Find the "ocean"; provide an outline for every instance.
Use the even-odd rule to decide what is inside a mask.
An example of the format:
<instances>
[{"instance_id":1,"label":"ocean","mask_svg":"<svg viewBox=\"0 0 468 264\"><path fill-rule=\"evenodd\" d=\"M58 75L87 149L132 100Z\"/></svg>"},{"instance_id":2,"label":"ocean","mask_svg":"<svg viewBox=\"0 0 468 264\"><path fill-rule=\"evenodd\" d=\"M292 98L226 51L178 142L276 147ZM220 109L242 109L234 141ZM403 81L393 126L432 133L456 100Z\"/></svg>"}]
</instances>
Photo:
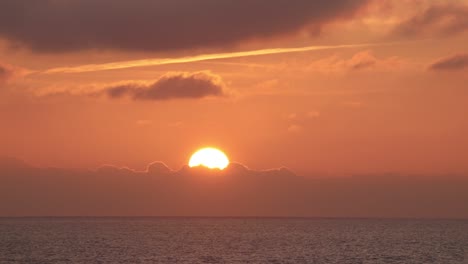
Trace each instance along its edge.
<instances>
[{"instance_id":1,"label":"ocean","mask_svg":"<svg viewBox=\"0 0 468 264\"><path fill-rule=\"evenodd\" d=\"M0 263L444 263L468 263L468 220L424 220L390 219L266 218L175 218L153 217L129 218L124 217L84 218L0 218Z\"/></svg>"}]
</instances>

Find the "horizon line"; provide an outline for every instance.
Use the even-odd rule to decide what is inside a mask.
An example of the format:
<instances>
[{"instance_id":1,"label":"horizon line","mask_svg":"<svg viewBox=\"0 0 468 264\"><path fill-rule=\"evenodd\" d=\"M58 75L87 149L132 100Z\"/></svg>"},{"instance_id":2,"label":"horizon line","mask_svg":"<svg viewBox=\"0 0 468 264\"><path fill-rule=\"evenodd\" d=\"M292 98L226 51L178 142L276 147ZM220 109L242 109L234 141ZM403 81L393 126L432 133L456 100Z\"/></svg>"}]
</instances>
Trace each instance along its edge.
<instances>
[{"instance_id":1,"label":"horizon line","mask_svg":"<svg viewBox=\"0 0 468 264\"><path fill-rule=\"evenodd\" d=\"M431 221L438 220L461 221L466 221L468 218L458 217L421 217L399 216L394 217L376 216L254 216L250 215L244 216L207 216L201 215L197 216L169 215L134 215L136 216L128 215L91 215L87 216L71 215L39 215L35 216L31 215L17 216L0 216L0 220L10 218L10 219L27 218L177 218L175 219L185 218L208 219L208 218L217 219L312 219L328 219L343 220L347 219L360 220L418 220Z\"/></svg>"}]
</instances>

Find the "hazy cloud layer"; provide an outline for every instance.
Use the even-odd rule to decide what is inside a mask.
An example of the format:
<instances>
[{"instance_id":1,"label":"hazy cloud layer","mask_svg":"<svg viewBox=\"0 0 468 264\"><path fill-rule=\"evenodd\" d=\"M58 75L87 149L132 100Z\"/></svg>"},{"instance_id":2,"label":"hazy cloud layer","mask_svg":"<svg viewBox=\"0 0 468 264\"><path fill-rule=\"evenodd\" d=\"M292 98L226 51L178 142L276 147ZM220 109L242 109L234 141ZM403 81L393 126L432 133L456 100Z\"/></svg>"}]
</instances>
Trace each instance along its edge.
<instances>
[{"instance_id":1,"label":"hazy cloud layer","mask_svg":"<svg viewBox=\"0 0 468 264\"><path fill-rule=\"evenodd\" d=\"M11 67L4 65L0 63L0 85L5 82L13 76L14 71Z\"/></svg>"},{"instance_id":2,"label":"hazy cloud layer","mask_svg":"<svg viewBox=\"0 0 468 264\"><path fill-rule=\"evenodd\" d=\"M314 61L308 65L306 69L312 71L316 71L324 73L356 72L361 71L369 71L373 70L384 71L390 71L394 70L399 69L403 66L404 62L403 60L397 57L378 58L372 51L368 50L366 51L362 51L355 54L349 58L343 58L339 56L335 55Z\"/></svg>"},{"instance_id":3,"label":"hazy cloud layer","mask_svg":"<svg viewBox=\"0 0 468 264\"><path fill-rule=\"evenodd\" d=\"M180 216L334 216L357 217L448 217L467 218L468 178L448 176L432 177L423 177L388 175L363 176L334 178L312 178L300 177L285 168L262 171L251 170L240 164L233 163L223 171L213 171L205 169L184 167L179 170L172 170L160 162L151 163L146 171L134 171L130 169L111 166L104 166L95 171L52 168L35 168L13 159L0 159L0 216L37 216L72 215L99 216L106 215L141 216L145 215Z\"/></svg>"},{"instance_id":4,"label":"hazy cloud layer","mask_svg":"<svg viewBox=\"0 0 468 264\"><path fill-rule=\"evenodd\" d=\"M220 76L206 72L196 72L194 73L175 73L165 75L152 84L145 85L134 83L110 87L104 89L105 93L111 98L119 98L128 96L135 100L159 100L182 99L197 99L212 96L227 96L225 85Z\"/></svg>"},{"instance_id":5,"label":"hazy cloud layer","mask_svg":"<svg viewBox=\"0 0 468 264\"><path fill-rule=\"evenodd\" d=\"M4 81L8 77L8 73L6 68L5 68L0 65L0 82Z\"/></svg>"},{"instance_id":6,"label":"hazy cloud layer","mask_svg":"<svg viewBox=\"0 0 468 264\"><path fill-rule=\"evenodd\" d=\"M404 37L427 36L438 35L443 36L452 35L468 31L468 5L456 4L448 4L444 5L435 5L431 6L422 12L404 21L395 27L392 34Z\"/></svg>"},{"instance_id":7,"label":"hazy cloud layer","mask_svg":"<svg viewBox=\"0 0 468 264\"><path fill-rule=\"evenodd\" d=\"M468 68L468 54L457 54L449 56L439 59L431 64L427 67L431 70L438 71L450 71L459 70L463 69Z\"/></svg>"},{"instance_id":8,"label":"hazy cloud layer","mask_svg":"<svg viewBox=\"0 0 468 264\"><path fill-rule=\"evenodd\" d=\"M87 49L115 49L160 51L199 48L208 48L234 44L245 39L270 37L294 32L306 26L318 33L323 24L352 16L358 9L366 4L367 0L330 0L326 1L308 0L261 0L241 1L219 0L157 0L153 1L141 0L68 0L64 1L46 0L33 1L27 0L0 0L0 36L18 44L24 45L35 51L42 52L60 52Z\"/></svg>"},{"instance_id":9,"label":"hazy cloud layer","mask_svg":"<svg viewBox=\"0 0 468 264\"><path fill-rule=\"evenodd\" d=\"M365 51L367 52L361 52L356 54L348 61L348 65L350 69L355 70L361 70L371 68L375 66L377 64L378 60L370 51Z\"/></svg>"}]
</instances>

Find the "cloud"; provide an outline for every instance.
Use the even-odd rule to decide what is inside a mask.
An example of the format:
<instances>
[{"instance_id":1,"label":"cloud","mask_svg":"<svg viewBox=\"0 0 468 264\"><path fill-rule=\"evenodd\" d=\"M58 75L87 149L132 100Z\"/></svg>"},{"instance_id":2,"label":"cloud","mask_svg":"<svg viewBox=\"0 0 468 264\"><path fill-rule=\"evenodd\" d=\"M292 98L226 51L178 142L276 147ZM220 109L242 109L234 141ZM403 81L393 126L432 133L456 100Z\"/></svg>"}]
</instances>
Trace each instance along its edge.
<instances>
[{"instance_id":1,"label":"cloud","mask_svg":"<svg viewBox=\"0 0 468 264\"><path fill-rule=\"evenodd\" d=\"M320 117L321 113L318 111L310 111L306 112L292 113L282 116L286 119L287 123L287 132L294 134L296 134L304 131L308 128L311 123L311 121L313 121Z\"/></svg>"},{"instance_id":2,"label":"cloud","mask_svg":"<svg viewBox=\"0 0 468 264\"><path fill-rule=\"evenodd\" d=\"M142 119L136 121L136 125L141 126L148 126L152 124L153 122L152 120Z\"/></svg>"},{"instance_id":3,"label":"cloud","mask_svg":"<svg viewBox=\"0 0 468 264\"><path fill-rule=\"evenodd\" d=\"M33 72L33 71L18 66L0 62L0 88L4 84L12 81L19 78L27 75Z\"/></svg>"},{"instance_id":4,"label":"cloud","mask_svg":"<svg viewBox=\"0 0 468 264\"><path fill-rule=\"evenodd\" d=\"M16 73L14 68L10 66L6 65L0 63L0 84L4 83L13 77Z\"/></svg>"},{"instance_id":5,"label":"cloud","mask_svg":"<svg viewBox=\"0 0 468 264\"><path fill-rule=\"evenodd\" d=\"M0 159L0 216L90 216L274 216L376 217L412 217L467 218L466 202L468 198L468 178L451 176L419 176L379 175L344 177L299 177L286 168L263 170L254 170L237 163L232 163L223 171L184 167L178 170L172 170L161 162L153 162L145 171L140 171L108 165L95 170L52 168L37 168L13 159Z\"/></svg>"},{"instance_id":6,"label":"cloud","mask_svg":"<svg viewBox=\"0 0 468 264\"><path fill-rule=\"evenodd\" d=\"M310 111L306 113L307 118L314 118L314 119L319 117L320 116L320 112L316 111Z\"/></svg>"},{"instance_id":7,"label":"cloud","mask_svg":"<svg viewBox=\"0 0 468 264\"><path fill-rule=\"evenodd\" d=\"M172 170L166 165L162 162L154 162L150 164L149 164L147 168L147 172L150 174L158 175L162 175L166 174L173 173L173 170Z\"/></svg>"},{"instance_id":8,"label":"cloud","mask_svg":"<svg viewBox=\"0 0 468 264\"><path fill-rule=\"evenodd\" d=\"M220 76L204 71L205 72L185 73L171 73L163 76L155 82L148 84L130 83L128 84L104 88L104 93L108 95L111 99L116 99L128 96L135 100L160 100L183 99L197 99L211 96L216 97L220 97L228 95L225 85Z\"/></svg>"},{"instance_id":9,"label":"cloud","mask_svg":"<svg viewBox=\"0 0 468 264\"><path fill-rule=\"evenodd\" d=\"M457 54L441 58L432 63L428 66L428 69L436 71L451 71L460 70L468 68L468 54L460 53L462 54Z\"/></svg>"},{"instance_id":10,"label":"cloud","mask_svg":"<svg viewBox=\"0 0 468 264\"><path fill-rule=\"evenodd\" d=\"M129 68L151 66L157 66L175 64L189 63L214 60L266 55L290 53L313 51L333 49L340 49L375 46L388 45L393 43L366 43L364 44L334 45L322 46L310 46L294 48L275 48L256 50L233 52L221 53L203 54L194 56L174 58L160 58L136 60L124 61L99 64L92 64L69 67L63 67L53 68L42 72L43 74L66 73L78 73Z\"/></svg>"},{"instance_id":11,"label":"cloud","mask_svg":"<svg viewBox=\"0 0 468 264\"><path fill-rule=\"evenodd\" d=\"M291 124L288 128L287 131L291 133L297 133L302 131L303 129L303 127L299 125L295 124Z\"/></svg>"},{"instance_id":12,"label":"cloud","mask_svg":"<svg viewBox=\"0 0 468 264\"><path fill-rule=\"evenodd\" d=\"M330 22L351 17L366 4L368 0L337 0L321 1L299 0L294 1L280 0L229 1L225 0L180 0L176 1L168 0L147 1L143 0L73 0L61 1L49 0L39 1L19 0L0 0L0 36L9 40L15 44L23 45L37 52L61 52L88 49L111 49L161 51L229 46L243 40L274 37L295 32L308 26L313 32L318 32L323 25Z\"/></svg>"},{"instance_id":13,"label":"cloud","mask_svg":"<svg viewBox=\"0 0 468 264\"><path fill-rule=\"evenodd\" d=\"M8 75L7 69L3 67L0 64L0 82L1 82L7 79Z\"/></svg>"},{"instance_id":14,"label":"cloud","mask_svg":"<svg viewBox=\"0 0 468 264\"><path fill-rule=\"evenodd\" d=\"M363 103L359 101L346 101L348 102L344 102L343 105L349 108L361 108L363 105Z\"/></svg>"},{"instance_id":15,"label":"cloud","mask_svg":"<svg viewBox=\"0 0 468 264\"><path fill-rule=\"evenodd\" d=\"M329 57L317 60L308 65L307 70L328 73L357 72L362 71L380 70L387 71L392 70L400 68L405 63L401 59L397 57L379 58L374 55L372 51L366 50L368 51L362 51L354 54L350 59L342 58L336 55Z\"/></svg>"},{"instance_id":16,"label":"cloud","mask_svg":"<svg viewBox=\"0 0 468 264\"><path fill-rule=\"evenodd\" d=\"M392 35L404 37L429 36L437 35L440 36L449 36L468 31L468 5L460 4L447 4L443 5L433 5L429 7L422 12L407 19L398 24L392 31Z\"/></svg>"},{"instance_id":17,"label":"cloud","mask_svg":"<svg viewBox=\"0 0 468 264\"><path fill-rule=\"evenodd\" d=\"M355 70L359 70L366 69L374 67L377 63L377 58L369 51L364 51L366 52L361 52L356 54L349 60L346 63L350 69Z\"/></svg>"}]
</instances>

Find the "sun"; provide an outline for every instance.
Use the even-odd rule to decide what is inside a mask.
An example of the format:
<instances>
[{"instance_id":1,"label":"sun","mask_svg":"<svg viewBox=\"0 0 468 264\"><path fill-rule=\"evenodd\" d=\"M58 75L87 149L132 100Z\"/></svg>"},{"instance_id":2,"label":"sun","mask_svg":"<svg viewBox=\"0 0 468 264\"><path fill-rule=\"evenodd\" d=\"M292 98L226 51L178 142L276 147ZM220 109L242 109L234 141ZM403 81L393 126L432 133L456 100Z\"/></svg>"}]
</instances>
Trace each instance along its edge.
<instances>
[{"instance_id":1,"label":"sun","mask_svg":"<svg viewBox=\"0 0 468 264\"><path fill-rule=\"evenodd\" d=\"M189 167L193 167L202 166L206 167L210 169L218 169L222 170L229 165L229 160L227 156L220 150L212 147L206 147L208 148L203 148L196 151L191 157L189 161Z\"/></svg>"}]
</instances>

